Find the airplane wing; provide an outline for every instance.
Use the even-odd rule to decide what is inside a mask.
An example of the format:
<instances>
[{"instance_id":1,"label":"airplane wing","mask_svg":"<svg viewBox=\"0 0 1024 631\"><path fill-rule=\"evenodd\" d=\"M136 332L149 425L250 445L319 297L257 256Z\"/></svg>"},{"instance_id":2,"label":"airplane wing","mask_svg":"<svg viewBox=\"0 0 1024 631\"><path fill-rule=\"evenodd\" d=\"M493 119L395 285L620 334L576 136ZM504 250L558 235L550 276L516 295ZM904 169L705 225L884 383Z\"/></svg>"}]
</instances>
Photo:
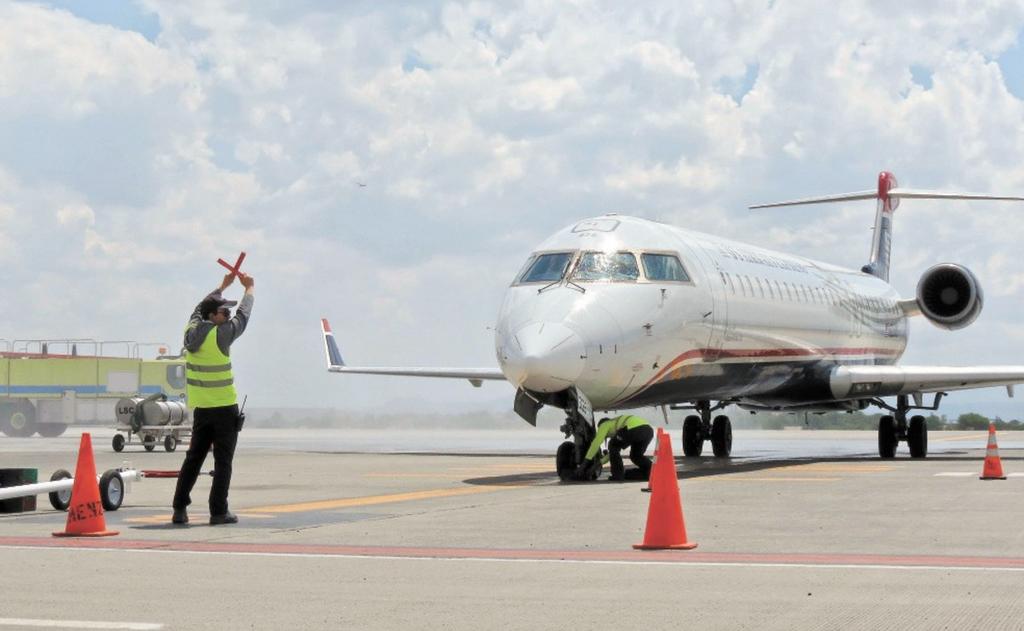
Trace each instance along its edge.
<instances>
[{"instance_id":1,"label":"airplane wing","mask_svg":"<svg viewBox=\"0 0 1024 631\"><path fill-rule=\"evenodd\" d=\"M327 363L327 370L331 372L382 375L468 379L474 387L479 387L483 380L507 380L501 370L482 368L444 368L422 367L359 367L346 365L337 346L333 333L327 320L322 318L321 323Z\"/></svg>"},{"instance_id":2,"label":"airplane wing","mask_svg":"<svg viewBox=\"0 0 1024 631\"><path fill-rule=\"evenodd\" d=\"M832 393L838 400L868 396L884 396L907 395L1004 386L1012 398L1014 385L1024 383L1024 366L980 366L958 367L932 366L840 366L833 371L830 380Z\"/></svg>"}]
</instances>

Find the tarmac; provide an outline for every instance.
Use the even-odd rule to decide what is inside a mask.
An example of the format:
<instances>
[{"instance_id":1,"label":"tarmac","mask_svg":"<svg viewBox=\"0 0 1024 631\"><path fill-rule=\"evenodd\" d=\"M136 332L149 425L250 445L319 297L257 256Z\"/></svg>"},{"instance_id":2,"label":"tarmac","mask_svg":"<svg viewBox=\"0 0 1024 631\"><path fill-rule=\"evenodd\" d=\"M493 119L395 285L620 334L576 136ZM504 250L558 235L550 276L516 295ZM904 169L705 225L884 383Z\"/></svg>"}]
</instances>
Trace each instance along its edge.
<instances>
[{"instance_id":1,"label":"tarmac","mask_svg":"<svg viewBox=\"0 0 1024 631\"><path fill-rule=\"evenodd\" d=\"M687 534L699 546L693 551L635 551L631 545L643 541L649 498L641 483L560 484L552 468L559 435L550 436L550 448L506 452L509 443L489 445L487 431L470 441L436 432L433 447L413 453L360 452L345 448L344 432L302 432L300 448L281 438L290 432L246 428L236 458L230 500L238 525L208 526L206 500L211 478L202 476L194 492L188 527L169 524L174 479L149 478L131 485L120 510L105 513L107 527L120 535L93 539L54 538L67 518L40 495L36 512L0 515L0 628L181 629L537 629L610 627L733 629L1024 629L1024 446L1008 433L999 434L1005 481L980 481L985 433L934 432L928 460L911 460L902 444L897 459L884 461L862 447L875 441L873 432L734 432L733 459L676 459ZM3 467L38 467L41 481L59 467L74 471L77 433L57 439L0 439ZM112 429L92 430L98 472L130 462L139 469L177 470L184 452L111 451ZM675 427L672 446L679 452L679 427ZM458 454L442 447L458 442Z\"/></svg>"}]
</instances>

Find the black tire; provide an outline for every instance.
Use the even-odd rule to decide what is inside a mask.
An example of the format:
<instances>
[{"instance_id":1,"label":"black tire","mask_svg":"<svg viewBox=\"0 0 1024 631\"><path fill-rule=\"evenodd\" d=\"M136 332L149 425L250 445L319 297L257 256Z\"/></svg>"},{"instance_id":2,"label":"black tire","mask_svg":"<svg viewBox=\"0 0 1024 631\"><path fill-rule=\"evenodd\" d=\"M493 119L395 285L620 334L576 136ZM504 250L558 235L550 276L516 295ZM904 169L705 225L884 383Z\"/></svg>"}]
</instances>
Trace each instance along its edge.
<instances>
[{"instance_id":1,"label":"black tire","mask_svg":"<svg viewBox=\"0 0 1024 631\"><path fill-rule=\"evenodd\" d=\"M896 431L896 425L894 417L890 416L882 416L879 421L878 432L878 442L879 456L884 459L890 459L895 457L898 444L898 437Z\"/></svg>"},{"instance_id":2,"label":"black tire","mask_svg":"<svg viewBox=\"0 0 1024 631\"><path fill-rule=\"evenodd\" d=\"M71 488L63 491L55 491L48 493L51 506L56 510L61 511L66 511L70 505L71 497ZM66 479L70 479L73 477L71 473L60 468L51 475L50 481L57 481Z\"/></svg>"},{"instance_id":3,"label":"black tire","mask_svg":"<svg viewBox=\"0 0 1024 631\"><path fill-rule=\"evenodd\" d=\"M43 437L50 438L59 437L65 432L69 425L65 423L38 423L36 426L36 430L39 435Z\"/></svg>"},{"instance_id":4,"label":"black tire","mask_svg":"<svg viewBox=\"0 0 1024 631\"><path fill-rule=\"evenodd\" d=\"M124 449L126 442L124 436L121 433L115 434L112 440L112 447L115 452L120 452Z\"/></svg>"},{"instance_id":5,"label":"black tire","mask_svg":"<svg viewBox=\"0 0 1024 631\"><path fill-rule=\"evenodd\" d=\"M575 446L573 442L569 441L561 443L556 452L556 471L560 479L564 482L571 481L576 468L575 455Z\"/></svg>"},{"instance_id":6,"label":"black tire","mask_svg":"<svg viewBox=\"0 0 1024 631\"><path fill-rule=\"evenodd\" d=\"M170 435L165 436L164 443L164 447L165 451L170 452L174 452L177 446L177 438L172 434L168 434Z\"/></svg>"},{"instance_id":7,"label":"black tire","mask_svg":"<svg viewBox=\"0 0 1024 631\"><path fill-rule=\"evenodd\" d=\"M101 500L104 510L111 511L116 511L121 505L123 501L125 492L124 483L119 471L115 470L108 470L100 477L99 486Z\"/></svg>"},{"instance_id":8,"label":"black tire","mask_svg":"<svg viewBox=\"0 0 1024 631\"><path fill-rule=\"evenodd\" d=\"M714 418L712 427L711 440L714 456L718 458L726 458L730 456L732 444L732 437L731 422L729 418L723 415Z\"/></svg>"},{"instance_id":9,"label":"black tire","mask_svg":"<svg viewBox=\"0 0 1024 631\"><path fill-rule=\"evenodd\" d=\"M11 437L30 437L36 430L36 409L30 401L24 400L9 405L4 408L4 415L0 419L0 431Z\"/></svg>"},{"instance_id":10,"label":"black tire","mask_svg":"<svg viewBox=\"0 0 1024 631\"><path fill-rule=\"evenodd\" d=\"M692 415L686 417L683 424L682 441L683 452L686 457L699 457L703 450L704 437L703 435L700 416Z\"/></svg>"},{"instance_id":11,"label":"black tire","mask_svg":"<svg viewBox=\"0 0 1024 631\"><path fill-rule=\"evenodd\" d=\"M910 420L907 439L911 457L914 458L924 458L927 456L928 442L928 430L926 421L923 416L913 416Z\"/></svg>"},{"instance_id":12,"label":"black tire","mask_svg":"<svg viewBox=\"0 0 1024 631\"><path fill-rule=\"evenodd\" d=\"M156 444L156 440L155 436L149 435L145 435L142 440L144 448L147 452L152 452L155 448Z\"/></svg>"}]
</instances>

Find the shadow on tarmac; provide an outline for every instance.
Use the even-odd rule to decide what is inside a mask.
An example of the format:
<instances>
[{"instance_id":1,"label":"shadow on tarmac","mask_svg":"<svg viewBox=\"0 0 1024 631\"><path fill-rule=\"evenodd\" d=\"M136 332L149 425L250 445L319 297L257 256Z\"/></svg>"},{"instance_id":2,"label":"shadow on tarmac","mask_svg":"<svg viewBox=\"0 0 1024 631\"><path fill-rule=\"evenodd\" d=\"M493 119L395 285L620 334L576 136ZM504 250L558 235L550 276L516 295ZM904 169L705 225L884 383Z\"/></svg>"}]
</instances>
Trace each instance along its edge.
<instances>
[{"instance_id":1,"label":"shadow on tarmac","mask_svg":"<svg viewBox=\"0 0 1024 631\"><path fill-rule=\"evenodd\" d=\"M730 458L701 457L697 458L675 457L677 479L681 480L723 475L763 472L797 466L825 464L839 464L862 465L868 463L877 465L922 462L952 462L956 463L971 462L977 459L974 454L969 455L967 451L957 451L931 456L921 461L905 457L898 457L894 459L883 459L870 455L831 457L809 457L763 460L741 460ZM530 484L559 482L557 475L554 470L550 472L537 472L470 478L463 480L464 484L477 485L526 485ZM1001 456L1001 460L1024 460L1024 456ZM565 484L581 484L581 482L568 482ZM606 478L596 482L607 482Z\"/></svg>"}]
</instances>

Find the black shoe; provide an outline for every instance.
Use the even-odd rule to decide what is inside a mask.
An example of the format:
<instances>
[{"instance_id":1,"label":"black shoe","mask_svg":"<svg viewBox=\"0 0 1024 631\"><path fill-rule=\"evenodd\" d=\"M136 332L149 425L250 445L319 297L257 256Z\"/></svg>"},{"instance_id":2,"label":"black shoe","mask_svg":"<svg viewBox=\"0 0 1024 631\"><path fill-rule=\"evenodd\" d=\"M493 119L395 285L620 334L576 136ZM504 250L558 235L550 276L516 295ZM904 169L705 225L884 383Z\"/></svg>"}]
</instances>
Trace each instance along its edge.
<instances>
[{"instance_id":1,"label":"black shoe","mask_svg":"<svg viewBox=\"0 0 1024 631\"><path fill-rule=\"evenodd\" d=\"M210 515L209 525L213 525L234 524L238 522L238 517L230 511L220 515Z\"/></svg>"},{"instance_id":2,"label":"black shoe","mask_svg":"<svg viewBox=\"0 0 1024 631\"><path fill-rule=\"evenodd\" d=\"M189 520L188 518L187 511L184 507L180 509L174 509L172 520L172 524L182 525L187 524Z\"/></svg>"}]
</instances>

